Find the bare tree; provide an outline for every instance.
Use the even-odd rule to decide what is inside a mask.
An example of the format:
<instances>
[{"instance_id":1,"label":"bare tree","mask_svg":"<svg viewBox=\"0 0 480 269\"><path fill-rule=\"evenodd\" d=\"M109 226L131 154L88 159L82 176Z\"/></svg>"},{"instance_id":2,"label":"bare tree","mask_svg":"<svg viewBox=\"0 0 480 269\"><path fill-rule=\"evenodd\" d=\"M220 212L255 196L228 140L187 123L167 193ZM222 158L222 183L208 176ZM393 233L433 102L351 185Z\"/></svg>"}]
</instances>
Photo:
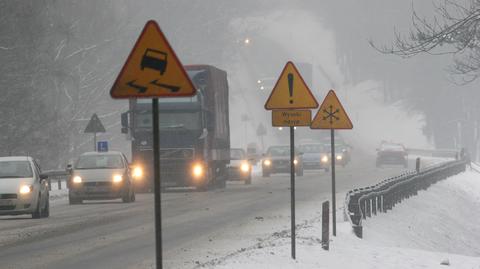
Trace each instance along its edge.
<instances>
[{"instance_id":1,"label":"bare tree","mask_svg":"<svg viewBox=\"0 0 480 269\"><path fill-rule=\"evenodd\" d=\"M429 20L421 16L413 8L412 17L413 27L407 35L399 33L395 30L395 40L391 46L384 46L378 47L370 40L370 44L382 53L398 55L404 57L410 57L418 54L425 53L436 55L452 54L454 56L452 65L449 71L453 74L458 75L462 79L461 83L465 84L473 81L480 76L480 0L470 0L465 4L460 4L451 0L445 0L435 6L435 15L433 19Z\"/></svg>"}]
</instances>

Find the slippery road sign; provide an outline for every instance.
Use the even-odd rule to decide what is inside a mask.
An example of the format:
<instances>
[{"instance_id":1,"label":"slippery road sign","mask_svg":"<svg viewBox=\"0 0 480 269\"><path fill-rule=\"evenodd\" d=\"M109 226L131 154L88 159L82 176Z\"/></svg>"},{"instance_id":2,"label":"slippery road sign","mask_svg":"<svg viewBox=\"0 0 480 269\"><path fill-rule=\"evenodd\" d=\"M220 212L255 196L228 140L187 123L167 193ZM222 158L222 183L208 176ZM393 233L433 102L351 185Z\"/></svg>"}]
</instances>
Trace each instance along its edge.
<instances>
[{"instance_id":1,"label":"slippery road sign","mask_svg":"<svg viewBox=\"0 0 480 269\"><path fill-rule=\"evenodd\" d=\"M280 109L312 109L318 107L318 103L293 63L290 60L285 66L265 105L265 109L269 110Z\"/></svg>"},{"instance_id":2,"label":"slippery road sign","mask_svg":"<svg viewBox=\"0 0 480 269\"><path fill-rule=\"evenodd\" d=\"M328 93L315 117L312 122L311 129L352 129L353 125L346 112L333 90L330 90Z\"/></svg>"},{"instance_id":3,"label":"slippery road sign","mask_svg":"<svg viewBox=\"0 0 480 269\"><path fill-rule=\"evenodd\" d=\"M191 96L195 94L196 90L175 53L169 44L166 38L155 21L148 21L145 26L113 86L110 93L113 98L145 98L166 97Z\"/></svg>"}]
</instances>

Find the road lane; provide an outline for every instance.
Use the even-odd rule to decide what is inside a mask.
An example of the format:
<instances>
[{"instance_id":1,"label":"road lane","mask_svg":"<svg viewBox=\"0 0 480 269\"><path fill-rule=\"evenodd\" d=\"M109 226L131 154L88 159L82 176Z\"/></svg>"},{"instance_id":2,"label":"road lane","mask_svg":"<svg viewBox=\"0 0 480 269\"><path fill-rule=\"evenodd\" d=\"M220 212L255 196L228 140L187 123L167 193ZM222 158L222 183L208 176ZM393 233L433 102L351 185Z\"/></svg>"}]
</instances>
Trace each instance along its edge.
<instances>
[{"instance_id":1,"label":"road lane","mask_svg":"<svg viewBox=\"0 0 480 269\"><path fill-rule=\"evenodd\" d=\"M150 268L154 258L153 198L152 194L139 194L134 204L125 204L116 201L100 202L88 202L82 205L69 206L66 200L53 201L51 210L52 216L48 219L35 220L19 217L0 217L0 258L3 268L105 268ZM267 225L273 230L288 226L289 206L289 174L278 174L269 178L255 177L251 186L231 182L225 190L218 190L207 192L171 192L163 194L163 219L164 257L168 268L190 268L214 255L223 255L236 248L255 240L255 230L258 225ZM404 169L400 167L375 168L373 158L354 158L352 164L344 168L339 167L337 171L337 189L340 194L353 188L370 185L382 179L399 174ZM296 190L300 221L309 217L308 212L302 213L300 209L306 204L330 198L330 174L323 171L306 171L305 176L297 178ZM338 194L338 207L343 206L344 195Z\"/></svg>"}]
</instances>

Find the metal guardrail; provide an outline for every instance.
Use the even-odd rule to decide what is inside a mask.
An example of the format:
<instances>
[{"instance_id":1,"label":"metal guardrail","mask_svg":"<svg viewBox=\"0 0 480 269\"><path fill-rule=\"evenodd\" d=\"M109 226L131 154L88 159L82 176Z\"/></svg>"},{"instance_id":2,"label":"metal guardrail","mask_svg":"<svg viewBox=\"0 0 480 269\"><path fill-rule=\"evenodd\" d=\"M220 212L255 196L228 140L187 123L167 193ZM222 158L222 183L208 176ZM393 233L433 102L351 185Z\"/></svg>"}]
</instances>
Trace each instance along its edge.
<instances>
[{"instance_id":1,"label":"metal guardrail","mask_svg":"<svg viewBox=\"0 0 480 269\"><path fill-rule=\"evenodd\" d=\"M405 173L399 176L384 180L373 186L351 190L347 193L345 203L345 218L350 221L353 230L357 237L363 238L362 220L380 213L385 213L389 210L392 210L396 204L417 194L419 190L425 190L434 183L465 171L467 162L466 159L452 161L438 165L431 166L419 172L413 171Z\"/></svg>"},{"instance_id":2,"label":"metal guardrail","mask_svg":"<svg viewBox=\"0 0 480 269\"><path fill-rule=\"evenodd\" d=\"M69 173L64 170L51 170L47 171L43 171L42 175L43 174L44 174L48 176L48 185L50 192L52 188L52 182L56 182L57 183L57 187L60 191L62 188L62 184L66 189L68 185L67 182L70 175Z\"/></svg>"}]
</instances>

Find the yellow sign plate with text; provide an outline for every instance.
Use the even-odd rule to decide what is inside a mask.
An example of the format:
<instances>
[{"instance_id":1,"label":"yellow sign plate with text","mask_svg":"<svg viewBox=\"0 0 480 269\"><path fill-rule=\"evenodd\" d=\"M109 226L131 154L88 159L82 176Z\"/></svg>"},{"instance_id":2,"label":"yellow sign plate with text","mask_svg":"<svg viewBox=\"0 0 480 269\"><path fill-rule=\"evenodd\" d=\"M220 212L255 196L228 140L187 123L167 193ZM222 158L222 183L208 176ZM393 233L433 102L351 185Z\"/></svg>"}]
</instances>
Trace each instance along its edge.
<instances>
[{"instance_id":1,"label":"yellow sign plate with text","mask_svg":"<svg viewBox=\"0 0 480 269\"><path fill-rule=\"evenodd\" d=\"M353 125L346 112L333 90L330 90L327 95L320 107L318 112L313 120L311 125L311 129L352 129Z\"/></svg>"},{"instance_id":2,"label":"yellow sign plate with text","mask_svg":"<svg viewBox=\"0 0 480 269\"><path fill-rule=\"evenodd\" d=\"M286 109L312 109L318 107L318 103L293 63L289 61L285 66L265 105L265 110Z\"/></svg>"},{"instance_id":3,"label":"yellow sign plate with text","mask_svg":"<svg viewBox=\"0 0 480 269\"><path fill-rule=\"evenodd\" d=\"M143 30L110 91L112 98L144 98L171 97L190 96L195 95L196 90L171 46L155 21L148 21Z\"/></svg>"},{"instance_id":4,"label":"yellow sign plate with text","mask_svg":"<svg viewBox=\"0 0 480 269\"><path fill-rule=\"evenodd\" d=\"M303 126L310 126L311 122L311 110L272 110L272 126L277 127L282 127Z\"/></svg>"}]
</instances>

